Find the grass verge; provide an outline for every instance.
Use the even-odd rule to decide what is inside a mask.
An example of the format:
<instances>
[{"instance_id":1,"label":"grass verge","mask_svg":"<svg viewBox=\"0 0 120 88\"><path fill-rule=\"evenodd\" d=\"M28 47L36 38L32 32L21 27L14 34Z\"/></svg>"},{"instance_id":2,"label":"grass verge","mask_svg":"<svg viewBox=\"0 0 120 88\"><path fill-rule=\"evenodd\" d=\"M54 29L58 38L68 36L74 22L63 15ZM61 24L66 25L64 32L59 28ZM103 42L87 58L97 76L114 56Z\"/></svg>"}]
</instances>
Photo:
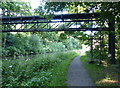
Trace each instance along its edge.
<instances>
[{"instance_id":1,"label":"grass verge","mask_svg":"<svg viewBox=\"0 0 120 88\"><path fill-rule=\"evenodd\" d=\"M72 60L77 56L79 55L75 53L72 54L70 54L66 56L66 60L65 60L62 62L56 65L51 69L53 71L51 71L53 74L51 78L49 79L51 80L48 84L48 86L64 86L68 85L64 82L67 81L66 77L69 65Z\"/></svg>"},{"instance_id":2,"label":"grass verge","mask_svg":"<svg viewBox=\"0 0 120 88\"><path fill-rule=\"evenodd\" d=\"M120 86L120 80L119 82L120 73L117 72L113 66L109 65L104 65L90 64L88 63L88 59L87 55L84 55L80 57L80 60L83 62L85 67L88 71L88 72L96 86L114 86L116 88L118 88L116 86Z\"/></svg>"}]
</instances>

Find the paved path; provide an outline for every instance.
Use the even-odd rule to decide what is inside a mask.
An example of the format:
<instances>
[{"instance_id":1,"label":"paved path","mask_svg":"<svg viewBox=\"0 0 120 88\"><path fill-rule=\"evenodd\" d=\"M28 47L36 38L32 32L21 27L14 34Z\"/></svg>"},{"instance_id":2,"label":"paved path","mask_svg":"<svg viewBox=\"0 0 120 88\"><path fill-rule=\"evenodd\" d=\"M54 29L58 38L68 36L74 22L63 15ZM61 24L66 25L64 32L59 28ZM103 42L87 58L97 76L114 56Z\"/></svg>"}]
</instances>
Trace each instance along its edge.
<instances>
[{"instance_id":1,"label":"paved path","mask_svg":"<svg viewBox=\"0 0 120 88\"><path fill-rule=\"evenodd\" d=\"M81 57L79 56L78 56L75 58L74 59L71 63L68 70L67 79L69 81L65 82L68 83L68 86L94 86L94 85L91 80L91 79L88 74L82 63L79 58Z\"/></svg>"}]
</instances>

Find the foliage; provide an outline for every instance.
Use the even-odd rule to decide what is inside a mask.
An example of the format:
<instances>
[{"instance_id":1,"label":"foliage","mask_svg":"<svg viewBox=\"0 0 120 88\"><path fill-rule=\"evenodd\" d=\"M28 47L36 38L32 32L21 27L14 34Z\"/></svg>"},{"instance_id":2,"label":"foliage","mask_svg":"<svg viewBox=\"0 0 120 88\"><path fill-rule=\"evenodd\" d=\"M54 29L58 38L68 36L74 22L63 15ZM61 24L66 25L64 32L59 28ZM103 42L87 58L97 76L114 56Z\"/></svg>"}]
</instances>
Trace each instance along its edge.
<instances>
[{"instance_id":1,"label":"foliage","mask_svg":"<svg viewBox=\"0 0 120 88\"><path fill-rule=\"evenodd\" d=\"M87 12L87 14L90 10L94 10L92 9L96 7L96 2L46 2L45 5L44 9L47 9L47 12L57 12L66 10L67 11L70 13L78 13Z\"/></svg>"},{"instance_id":2,"label":"foliage","mask_svg":"<svg viewBox=\"0 0 120 88\"><path fill-rule=\"evenodd\" d=\"M55 86L53 85L59 84L56 86L58 86L62 85L65 80L65 73L66 66L70 60L66 60L70 57L72 57L69 59L72 59L74 55L73 53L69 53L69 54L64 53L64 55L60 53L61 54L53 54L42 56L40 56L36 59L17 59L15 60L3 59L3 86L37 86L50 85ZM90 43L88 39L90 39L90 35L87 35L82 32L63 32L61 33L57 32L53 32L49 33L43 32L45 33L15 33L17 34L9 33L4 33L2 37L2 56L6 57L7 56L14 56L30 54L38 54L45 53L62 52L67 50L80 49L80 44L83 44L90 45ZM42 17L46 14L50 14L51 15L45 17L50 20L55 12L64 11L68 11L68 13L79 13L100 12L101 18L104 19L104 18L109 22L114 19L116 23L115 27L116 31L115 30L116 36L116 53L117 63L119 63L120 65L120 56L119 54L120 50L119 48L120 44L119 40L120 40L119 36L120 24L120 15L119 17L120 11L120 2L83 2L46 2L45 7L41 6L38 8L34 10L34 15L39 15ZM0 8L1 8L3 12L2 16L17 16L21 15L28 16L33 14L32 12L30 12L31 7L29 3L23 2L9 2L5 1L7 2L1 2L0 4ZM102 73L100 72L104 71L102 67L97 67L97 65L91 65L87 64L88 69L89 69L94 72L90 74L96 74L93 78L93 80L95 76L95 79L102 78L104 74L106 77L108 76L104 73L106 72ZM92 57L99 59L99 52L100 54L99 48L101 48L97 45L96 44L93 51L95 56ZM108 47L106 45L103 52L104 54L104 60L107 59L107 51ZM108 44L107 39L107 34L109 33L104 33L104 36L106 40L104 41L104 45ZM96 32L96 38L99 38L99 34L100 33ZM92 24L87 23L87 25L91 25ZM82 27L85 27L86 25L82 25ZM59 75L61 77L56 77ZM12 26L9 27L12 28ZM31 26L33 25L28 25ZM61 68L60 70L58 69ZM55 77L56 79L53 78Z\"/></svg>"},{"instance_id":3,"label":"foliage","mask_svg":"<svg viewBox=\"0 0 120 88\"><path fill-rule=\"evenodd\" d=\"M46 53L59 52L69 50L79 49L80 47L80 46L77 40L73 38L69 39L65 39L64 41L60 41L58 40L59 36L58 37L57 33L48 33L36 34L32 34L18 33L14 34L10 33L4 33L2 39L3 40L2 45L3 49L2 50L2 55L3 57L8 56L16 56L30 54L34 54L43 53L48 52Z\"/></svg>"},{"instance_id":4,"label":"foliage","mask_svg":"<svg viewBox=\"0 0 120 88\"><path fill-rule=\"evenodd\" d=\"M103 60L104 63L102 65L94 64L89 64L88 61L89 56L85 55L83 56L81 56L80 59L84 64L85 68L87 69L90 76L91 76L92 80L95 84L95 85L99 87L102 86L109 86L118 87L119 86L119 82L118 77L119 79L119 74L117 70L118 69L120 69L115 67L115 66L108 65L105 60L104 62Z\"/></svg>"},{"instance_id":5,"label":"foliage","mask_svg":"<svg viewBox=\"0 0 120 88\"><path fill-rule=\"evenodd\" d=\"M73 38L71 38L64 40L63 43L68 50L79 49L81 48L81 45L79 43L77 39Z\"/></svg>"},{"instance_id":6,"label":"foliage","mask_svg":"<svg viewBox=\"0 0 120 88\"><path fill-rule=\"evenodd\" d=\"M102 18L109 19L107 20L112 21L114 19L117 21L115 22L120 22L120 18L119 13L120 15L120 9L119 11L120 7L120 2L106 2L108 3L105 2L103 3L101 3L101 10Z\"/></svg>"},{"instance_id":7,"label":"foliage","mask_svg":"<svg viewBox=\"0 0 120 88\"><path fill-rule=\"evenodd\" d=\"M51 81L46 84L49 86L64 86L68 85L64 82L68 79L66 79L66 75L68 70L68 67L70 63L73 59L74 57L79 55L77 52L77 55L74 51L74 53L72 53L68 55L67 55L63 57L67 59L65 60L60 64L55 65L53 68L54 69L51 69L53 74L52 75L50 78ZM59 55L59 57L60 57L60 56Z\"/></svg>"},{"instance_id":8,"label":"foliage","mask_svg":"<svg viewBox=\"0 0 120 88\"><path fill-rule=\"evenodd\" d=\"M56 52L65 51L66 49L65 50L65 45L64 45L61 43L51 43L50 45L49 43L49 48L51 52Z\"/></svg>"},{"instance_id":9,"label":"foliage","mask_svg":"<svg viewBox=\"0 0 120 88\"><path fill-rule=\"evenodd\" d=\"M108 23L114 20L115 20L115 24L116 22L115 26L116 40L116 51L115 49L116 53L116 59L118 64L120 61L119 55L120 56L118 52L120 52L119 46L120 46L119 42L118 42L120 38L119 39L120 22L120 2L59 2L61 3L53 2L46 2L45 6L48 10L49 12L53 11L51 12L58 12L62 10L63 11L65 10L69 12L67 13L83 13L98 12L100 13L101 21L104 21L106 19ZM99 53L99 48L101 47L95 46L94 51L93 49L95 56L96 54L99 58L99 56L98 56L100 52ZM90 45L90 41L89 43L87 39L86 41L87 38L82 36L83 39L84 37L83 42L82 43ZM107 58L106 54L108 54L107 52L107 48L109 47L104 47L104 49L105 57L101 59L103 59ZM76 33L73 35L77 38L81 38L77 36L77 33ZM105 36L109 34L108 33L104 33ZM105 44L109 43L105 40L105 43L103 44ZM97 33L99 34L98 31ZM99 37L98 34L97 36ZM64 5L61 5L62 4ZM89 36L88 37L89 39Z\"/></svg>"},{"instance_id":10,"label":"foliage","mask_svg":"<svg viewBox=\"0 0 120 88\"><path fill-rule=\"evenodd\" d=\"M17 16L18 14L21 15L31 15L30 9L31 9L30 3L24 2L11 2L4 1L0 2L0 8L2 9L3 13L2 15L5 16Z\"/></svg>"},{"instance_id":11,"label":"foliage","mask_svg":"<svg viewBox=\"0 0 120 88\"><path fill-rule=\"evenodd\" d=\"M35 35L31 35L29 38L29 42L30 46L28 47L30 47L30 51L33 53L35 53L40 52L38 51L42 48L42 44L40 40L39 36Z\"/></svg>"},{"instance_id":12,"label":"foliage","mask_svg":"<svg viewBox=\"0 0 120 88\"><path fill-rule=\"evenodd\" d=\"M65 64L64 62L68 61L74 58L77 54L74 52L71 52L67 53L61 53L51 54L47 54L42 56L42 55L37 56L37 58L28 59L27 60L25 56L25 59L17 59L11 60L7 59L3 60L2 65L3 69L2 74L2 82L3 86L40 86L47 85L49 84L50 86L49 82L54 82L51 80L53 77L57 77L58 76L54 73L56 72L60 75L64 77L65 77L66 73L64 73L64 74L60 72L58 68L60 68L61 65ZM61 71L67 71L67 65L66 67L67 63L64 68L65 69L61 69ZM52 85L56 85L55 83ZM60 80L60 78L57 79ZM64 83L64 81L61 82Z\"/></svg>"}]
</instances>

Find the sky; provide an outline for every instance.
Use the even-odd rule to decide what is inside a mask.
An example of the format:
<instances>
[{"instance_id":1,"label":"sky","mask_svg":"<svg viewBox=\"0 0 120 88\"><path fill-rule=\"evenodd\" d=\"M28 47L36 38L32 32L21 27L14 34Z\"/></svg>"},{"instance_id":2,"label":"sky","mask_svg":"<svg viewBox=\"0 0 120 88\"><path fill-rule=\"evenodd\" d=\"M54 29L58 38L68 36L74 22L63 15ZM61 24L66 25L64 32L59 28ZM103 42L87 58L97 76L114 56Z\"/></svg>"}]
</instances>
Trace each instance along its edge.
<instances>
[{"instance_id":1,"label":"sky","mask_svg":"<svg viewBox=\"0 0 120 88\"><path fill-rule=\"evenodd\" d=\"M40 4L41 0L29 0L30 3L32 8L33 9L37 8Z\"/></svg>"},{"instance_id":2,"label":"sky","mask_svg":"<svg viewBox=\"0 0 120 88\"><path fill-rule=\"evenodd\" d=\"M0 11L0 15L2 11L2 10L1 8Z\"/></svg>"},{"instance_id":3,"label":"sky","mask_svg":"<svg viewBox=\"0 0 120 88\"><path fill-rule=\"evenodd\" d=\"M42 2L43 3L44 0L29 0L30 3L33 11L34 9L41 5ZM65 14L68 13L67 11L62 12L62 14ZM58 12L54 14L61 14L61 12ZM43 5L43 4L42 4Z\"/></svg>"}]
</instances>

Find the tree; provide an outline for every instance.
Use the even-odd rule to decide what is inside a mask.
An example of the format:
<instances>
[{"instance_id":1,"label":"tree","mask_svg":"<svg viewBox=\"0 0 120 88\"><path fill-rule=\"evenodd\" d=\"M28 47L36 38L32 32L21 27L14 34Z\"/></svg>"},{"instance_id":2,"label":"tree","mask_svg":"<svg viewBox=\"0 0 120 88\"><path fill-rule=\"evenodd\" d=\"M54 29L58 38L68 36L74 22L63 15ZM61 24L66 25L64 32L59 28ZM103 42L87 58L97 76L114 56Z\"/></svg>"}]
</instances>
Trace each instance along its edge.
<instances>
[{"instance_id":1,"label":"tree","mask_svg":"<svg viewBox=\"0 0 120 88\"><path fill-rule=\"evenodd\" d=\"M5 16L14 16L23 15L27 15L27 16L32 14L30 11L31 8L30 3L24 2L12 2L2 1L4 2L0 2L0 9L2 9L2 15Z\"/></svg>"}]
</instances>

